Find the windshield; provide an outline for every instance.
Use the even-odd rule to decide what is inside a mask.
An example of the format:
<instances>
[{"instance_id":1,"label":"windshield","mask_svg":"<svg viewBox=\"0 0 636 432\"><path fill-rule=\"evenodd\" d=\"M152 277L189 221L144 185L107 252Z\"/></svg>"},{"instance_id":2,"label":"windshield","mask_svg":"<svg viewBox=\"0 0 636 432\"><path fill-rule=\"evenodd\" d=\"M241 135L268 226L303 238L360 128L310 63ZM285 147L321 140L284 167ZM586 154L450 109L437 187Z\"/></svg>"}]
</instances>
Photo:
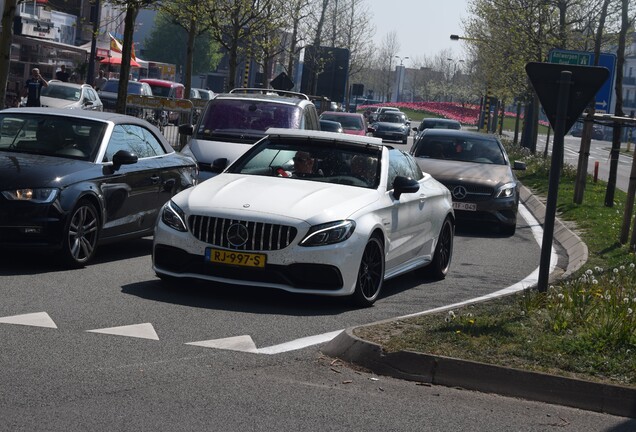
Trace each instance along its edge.
<instances>
[{"instance_id":1,"label":"windshield","mask_svg":"<svg viewBox=\"0 0 636 432\"><path fill-rule=\"evenodd\" d=\"M71 101L79 101L81 93L81 89L73 87L57 85L53 84L49 84L49 86L41 88L41 96Z\"/></svg>"},{"instance_id":2,"label":"windshield","mask_svg":"<svg viewBox=\"0 0 636 432\"><path fill-rule=\"evenodd\" d=\"M350 146L345 144L329 145L312 145L303 139L287 139L280 141L272 141L265 139L252 151L247 153L227 170L231 173L280 177L305 181L316 181L335 184L340 184L366 188L377 188L379 184L381 148L377 147L357 146Z\"/></svg>"},{"instance_id":3,"label":"windshield","mask_svg":"<svg viewBox=\"0 0 636 432\"><path fill-rule=\"evenodd\" d=\"M100 90L104 92L109 92L116 93L118 92L119 80L108 80ZM142 86L141 83L135 82L129 82L127 88L127 94L141 94L141 90Z\"/></svg>"},{"instance_id":4,"label":"windshield","mask_svg":"<svg viewBox=\"0 0 636 432\"><path fill-rule=\"evenodd\" d=\"M506 163L502 149L497 141L484 139L463 137L453 137L425 136L418 141L415 153L415 157L482 163L505 165Z\"/></svg>"},{"instance_id":5,"label":"windshield","mask_svg":"<svg viewBox=\"0 0 636 432\"><path fill-rule=\"evenodd\" d=\"M323 113L320 119L334 121L340 123L344 129L355 130L364 130L364 124L362 118L356 116L352 116L332 114Z\"/></svg>"},{"instance_id":6,"label":"windshield","mask_svg":"<svg viewBox=\"0 0 636 432\"><path fill-rule=\"evenodd\" d=\"M379 122L396 123L405 123L406 119L404 115L400 114L389 113L385 113L385 114L380 115L378 119Z\"/></svg>"},{"instance_id":7,"label":"windshield","mask_svg":"<svg viewBox=\"0 0 636 432\"><path fill-rule=\"evenodd\" d=\"M218 134L245 134L255 133L262 136L268 128L287 128L296 129L300 128L301 113L299 106L263 101L220 99L213 99L210 103L199 126L198 134L202 137Z\"/></svg>"},{"instance_id":8,"label":"windshield","mask_svg":"<svg viewBox=\"0 0 636 432\"><path fill-rule=\"evenodd\" d=\"M153 96L170 97L171 95L171 87L169 86L164 86L149 84L152 90Z\"/></svg>"},{"instance_id":9,"label":"windshield","mask_svg":"<svg viewBox=\"0 0 636 432\"><path fill-rule=\"evenodd\" d=\"M105 123L78 118L58 116L13 113L9 114L0 114L0 151L44 155L85 160L93 160L99 147L100 141L106 127Z\"/></svg>"}]
</instances>

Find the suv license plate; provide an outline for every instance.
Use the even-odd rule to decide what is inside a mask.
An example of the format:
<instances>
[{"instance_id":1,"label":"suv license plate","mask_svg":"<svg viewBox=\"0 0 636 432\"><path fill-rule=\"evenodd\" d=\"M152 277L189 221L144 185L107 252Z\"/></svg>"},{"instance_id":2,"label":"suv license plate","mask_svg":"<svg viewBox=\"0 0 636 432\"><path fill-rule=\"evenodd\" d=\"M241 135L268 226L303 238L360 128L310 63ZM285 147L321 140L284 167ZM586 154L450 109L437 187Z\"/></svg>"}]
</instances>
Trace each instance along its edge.
<instances>
[{"instance_id":1,"label":"suv license plate","mask_svg":"<svg viewBox=\"0 0 636 432\"><path fill-rule=\"evenodd\" d=\"M472 211L476 211L478 206L474 203L457 202L453 202L453 209L458 210Z\"/></svg>"},{"instance_id":2,"label":"suv license plate","mask_svg":"<svg viewBox=\"0 0 636 432\"><path fill-rule=\"evenodd\" d=\"M267 254L262 254L222 250L210 248L206 248L205 257L206 262L210 262L231 265L250 267L264 268L266 263Z\"/></svg>"}]
</instances>

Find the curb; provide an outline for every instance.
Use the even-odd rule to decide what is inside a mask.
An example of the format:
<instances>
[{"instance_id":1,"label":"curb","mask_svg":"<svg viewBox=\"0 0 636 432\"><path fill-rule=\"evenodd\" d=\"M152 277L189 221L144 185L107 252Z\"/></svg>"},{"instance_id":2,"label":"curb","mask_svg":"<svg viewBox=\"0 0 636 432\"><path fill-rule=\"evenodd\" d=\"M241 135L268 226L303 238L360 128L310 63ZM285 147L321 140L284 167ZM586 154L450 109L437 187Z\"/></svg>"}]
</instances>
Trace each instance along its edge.
<instances>
[{"instance_id":1,"label":"curb","mask_svg":"<svg viewBox=\"0 0 636 432\"><path fill-rule=\"evenodd\" d=\"M562 270L564 272L560 275L553 273L550 278L552 280L559 278L566 278L579 269L587 262L588 256L588 249L586 244L581 240L579 236L568 228L560 219L556 218L554 224L554 236L553 240L565 249L567 264ZM537 196L533 195L529 189L522 185L520 188L520 203L524 205L542 226L545 221L545 204Z\"/></svg>"},{"instance_id":2,"label":"curb","mask_svg":"<svg viewBox=\"0 0 636 432\"><path fill-rule=\"evenodd\" d=\"M353 334L353 328L348 328L322 348L323 354L361 366L377 374L406 380L458 388L566 406L625 417L636 417L636 388L610 385L492 365L482 363L407 351L386 353L380 345L362 340Z\"/></svg>"},{"instance_id":3,"label":"curb","mask_svg":"<svg viewBox=\"0 0 636 432\"><path fill-rule=\"evenodd\" d=\"M361 366L377 374L406 380L460 388L549 403L620 416L636 418L636 388L604 384L540 373L520 370L471 361L407 351L389 353L384 351L382 346L362 339L354 335L355 326L347 329L322 347L321 351L326 355ZM560 220L556 218L554 228L554 241L564 249L566 263L552 273L551 280L567 277L584 265L588 257L588 249L578 235L572 231ZM523 185L520 189L520 202L530 211L540 224L544 223L545 205ZM371 323L360 327L371 326L378 323Z\"/></svg>"}]
</instances>

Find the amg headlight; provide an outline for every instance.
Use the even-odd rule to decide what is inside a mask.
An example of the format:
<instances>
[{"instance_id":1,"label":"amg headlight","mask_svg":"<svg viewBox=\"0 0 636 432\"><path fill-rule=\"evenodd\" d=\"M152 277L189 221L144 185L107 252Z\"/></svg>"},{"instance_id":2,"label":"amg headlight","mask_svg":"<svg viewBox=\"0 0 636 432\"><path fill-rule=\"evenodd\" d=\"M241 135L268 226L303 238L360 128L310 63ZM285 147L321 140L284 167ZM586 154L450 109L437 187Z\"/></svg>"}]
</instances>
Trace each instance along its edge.
<instances>
[{"instance_id":1,"label":"amg headlight","mask_svg":"<svg viewBox=\"0 0 636 432\"><path fill-rule=\"evenodd\" d=\"M514 196L516 192L516 183L509 183L500 187L497 192L495 196L495 198L509 198Z\"/></svg>"},{"instance_id":2,"label":"amg headlight","mask_svg":"<svg viewBox=\"0 0 636 432\"><path fill-rule=\"evenodd\" d=\"M175 230L183 232L187 232L187 229L185 221L185 215L183 211L172 201L167 202L162 209L161 218L162 222Z\"/></svg>"},{"instance_id":3,"label":"amg headlight","mask_svg":"<svg viewBox=\"0 0 636 432\"><path fill-rule=\"evenodd\" d=\"M343 220L319 225L311 227L311 228L305 238L300 242L300 246L304 246L308 247L315 246L321 246L338 243L346 240L351 236L355 229L355 222L351 220Z\"/></svg>"},{"instance_id":4,"label":"amg headlight","mask_svg":"<svg viewBox=\"0 0 636 432\"><path fill-rule=\"evenodd\" d=\"M57 196L59 189L55 188L26 188L24 189L19 189L6 191L2 191L2 194L6 199L14 201L29 201L35 203L51 203Z\"/></svg>"}]
</instances>

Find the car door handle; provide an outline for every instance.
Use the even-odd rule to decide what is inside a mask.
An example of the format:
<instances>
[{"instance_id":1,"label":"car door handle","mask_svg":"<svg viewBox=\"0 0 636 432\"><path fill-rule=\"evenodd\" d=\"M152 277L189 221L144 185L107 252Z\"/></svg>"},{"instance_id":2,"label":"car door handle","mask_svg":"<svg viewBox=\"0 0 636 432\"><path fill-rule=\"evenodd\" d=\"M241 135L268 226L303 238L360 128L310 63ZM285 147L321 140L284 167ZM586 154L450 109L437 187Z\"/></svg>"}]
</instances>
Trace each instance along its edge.
<instances>
[{"instance_id":1,"label":"car door handle","mask_svg":"<svg viewBox=\"0 0 636 432\"><path fill-rule=\"evenodd\" d=\"M153 176L151 177L150 178L150 179L153 185L154 184L158 184L160 180L160 177L158 176Z\"/></svg>"}]
</instances>

